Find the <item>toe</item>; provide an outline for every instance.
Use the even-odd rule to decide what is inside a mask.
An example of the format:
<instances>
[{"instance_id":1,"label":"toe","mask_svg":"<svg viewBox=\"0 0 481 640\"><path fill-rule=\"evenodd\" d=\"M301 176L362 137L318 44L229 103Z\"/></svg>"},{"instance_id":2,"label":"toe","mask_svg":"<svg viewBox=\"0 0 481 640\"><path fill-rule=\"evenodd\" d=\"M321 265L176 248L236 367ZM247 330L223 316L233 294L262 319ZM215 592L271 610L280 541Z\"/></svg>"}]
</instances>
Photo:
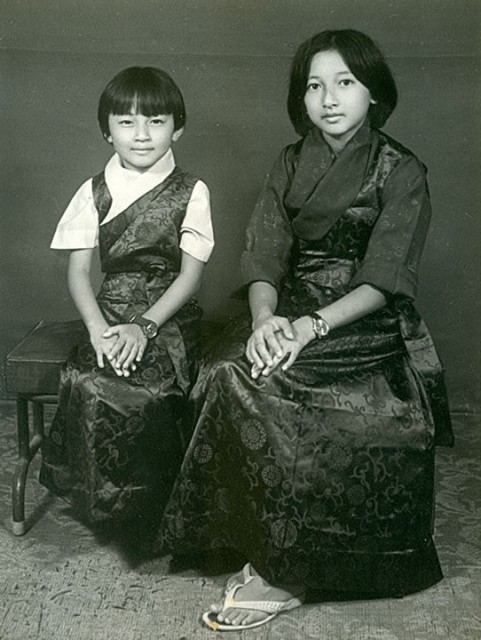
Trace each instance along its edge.
<instances>
[{"instance_id":1,"label":"toe","mask_svg":"<svg viewBox=\"0 0 481 640\"><path fill-rule=\"evenodd\" d=\"M235 626L241 625L245 624L246 615L245 612L240 612L231 617L231 624Z\"/></svg>"}]
</instances>

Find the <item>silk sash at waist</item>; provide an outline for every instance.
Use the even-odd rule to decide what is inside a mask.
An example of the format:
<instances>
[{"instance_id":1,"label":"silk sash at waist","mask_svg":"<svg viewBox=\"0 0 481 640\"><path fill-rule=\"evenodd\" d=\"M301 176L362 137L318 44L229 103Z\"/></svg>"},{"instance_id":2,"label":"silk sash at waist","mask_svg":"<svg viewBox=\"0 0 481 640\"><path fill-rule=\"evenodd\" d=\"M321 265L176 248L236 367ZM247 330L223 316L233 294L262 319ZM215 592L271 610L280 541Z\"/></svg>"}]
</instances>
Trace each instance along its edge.
<instances>
[{"instance_id":1,"label":"silk sash at waist","mask_svg":"<svg viewBox=\"0 0 481 640\"><path fill-rule=\"evenodd\" d=\"M320 256L318 252L310 251L305 251L299 257L294 273L294 277L299 280L312 283L319 286L331 289L339 295L343 295L349 291L349 284L358 268L357 261L347 259L331 258L324 258Z\"/></svg>"}]
</instances>

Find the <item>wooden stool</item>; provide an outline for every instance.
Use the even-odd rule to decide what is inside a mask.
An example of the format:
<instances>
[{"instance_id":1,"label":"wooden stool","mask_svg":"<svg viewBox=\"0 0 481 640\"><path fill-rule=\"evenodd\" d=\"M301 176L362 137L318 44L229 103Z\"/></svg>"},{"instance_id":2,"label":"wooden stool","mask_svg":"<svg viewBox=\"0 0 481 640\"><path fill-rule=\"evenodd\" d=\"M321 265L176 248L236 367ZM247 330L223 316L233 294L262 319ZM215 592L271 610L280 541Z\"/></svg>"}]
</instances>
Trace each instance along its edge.
<instances>
[{"instance_id":1,"label":"wooden stool","mask_svg":"<svg viewBox=\"0 0 481 640\"><path fill-rule=\"evenodd\" d=\"M26 482L29 466L42 444L44 437L44 404L57 404L60 373L69 351L85 332L84 324L79 320L66 322L39 322L27 335L6 357L6 385L8 391L16 394L17 412L18 458L12 489L12 530L15 535L23 535L26 531L24 502ZM33 423L30 425L30 409Z\"/></svg>"}]
</instances>

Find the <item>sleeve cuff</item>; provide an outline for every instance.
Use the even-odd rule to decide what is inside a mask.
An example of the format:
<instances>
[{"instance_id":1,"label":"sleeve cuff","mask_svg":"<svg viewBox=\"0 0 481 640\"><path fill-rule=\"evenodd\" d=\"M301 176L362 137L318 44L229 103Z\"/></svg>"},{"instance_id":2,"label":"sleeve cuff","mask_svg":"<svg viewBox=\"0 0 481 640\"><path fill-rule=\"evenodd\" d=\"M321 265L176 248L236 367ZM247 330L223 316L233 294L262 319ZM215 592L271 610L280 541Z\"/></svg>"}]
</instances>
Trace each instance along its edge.
<instances>
[{"instance_id":1,"label":"sleeve cuff","mask_svg":"<svg viewBox=\"0 0 481 640\"><path fill-rule=\"evenodd\" d=\"M214 241L198 234L192 230L188 229L183 229L181 235L180 247L182 251L203 262L207 262L209 259L213 250L214 245Z\"/></svg>"},{"instance_id":2,"label":"sleeve cuff","mask_svg":"<svg viewBox=\"0 0 481 640\"><path fill-rule=\"evenodd\" d=\"M274 256L254 254L248 251L244 251L241 257L241 266L244 284L249 284L255 281L263 281L268 282L273 285L276 289L280 288L281 281L285 273L283 269L279 268L279 260L277 256Z\"/></svg>"},{"instance_id":3,"label":"sleeve cuff","mask_svg":"<svg viewBox=\"0 0 481 640\"><path fill-rule=\"evenodd\" d=\"M388 262L378 263L374 264L366 264L362 266L352 279L350 287L352 289L363 284L369 284L391 295L407 297L414 300L417 292L417 279L416 274L408 270L406 267L394 268L392 264Z\"/></svg>"},{"instance_id":4,"label":"sleeve cuff","mask_svg":"<svg viewBox=\"0 0 481 640\"><path fill-rule=\"evenodd\" d=\"M63 225L59 225L55 233L50 246L51 249L62 250L89 249L95 248L98 244L97 235L95 231L81 230L74 230L71 228L63 228Z\"/></svg>"}]
</instances>

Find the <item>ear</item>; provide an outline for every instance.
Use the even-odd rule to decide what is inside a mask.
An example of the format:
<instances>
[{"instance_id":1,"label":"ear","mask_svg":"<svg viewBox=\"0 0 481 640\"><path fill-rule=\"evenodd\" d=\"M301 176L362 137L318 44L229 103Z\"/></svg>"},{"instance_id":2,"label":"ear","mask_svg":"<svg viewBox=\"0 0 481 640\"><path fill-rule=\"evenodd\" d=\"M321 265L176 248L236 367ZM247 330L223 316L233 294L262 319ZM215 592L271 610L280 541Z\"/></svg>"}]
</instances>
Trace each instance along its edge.
<instances>
[{"instance_id":1,"label":"ear","mask_svg":"<svg viewBox=\"0 0 481 640\"><path fill-rule=\"evenodd\" d=\"M172 136L172 141L174 142L178 141L182 134L183 134L184 128L185 127L181 127L181 128L175 131L174 132Z\"/></svg>"},{"instance_id":2,"label":"ear","mask_svg":"<svg viewBox=\"0 0 481 640\"><path fill-rule=\"evenodd\" d=\"M372 97L370 100L370 104L377 104L378 102L378 101L373 99Z\"/></svg>"},{"instance_id":3,"label":"ear","mask_svg":"<svg viewBox=\"0 0 481 640\"><path fill-rule=\"evenodd\" d=\"M112 144L112 138L110 134L108 135L104 134L104 139L110 144Z\"/></svg>"}]
</instances>

